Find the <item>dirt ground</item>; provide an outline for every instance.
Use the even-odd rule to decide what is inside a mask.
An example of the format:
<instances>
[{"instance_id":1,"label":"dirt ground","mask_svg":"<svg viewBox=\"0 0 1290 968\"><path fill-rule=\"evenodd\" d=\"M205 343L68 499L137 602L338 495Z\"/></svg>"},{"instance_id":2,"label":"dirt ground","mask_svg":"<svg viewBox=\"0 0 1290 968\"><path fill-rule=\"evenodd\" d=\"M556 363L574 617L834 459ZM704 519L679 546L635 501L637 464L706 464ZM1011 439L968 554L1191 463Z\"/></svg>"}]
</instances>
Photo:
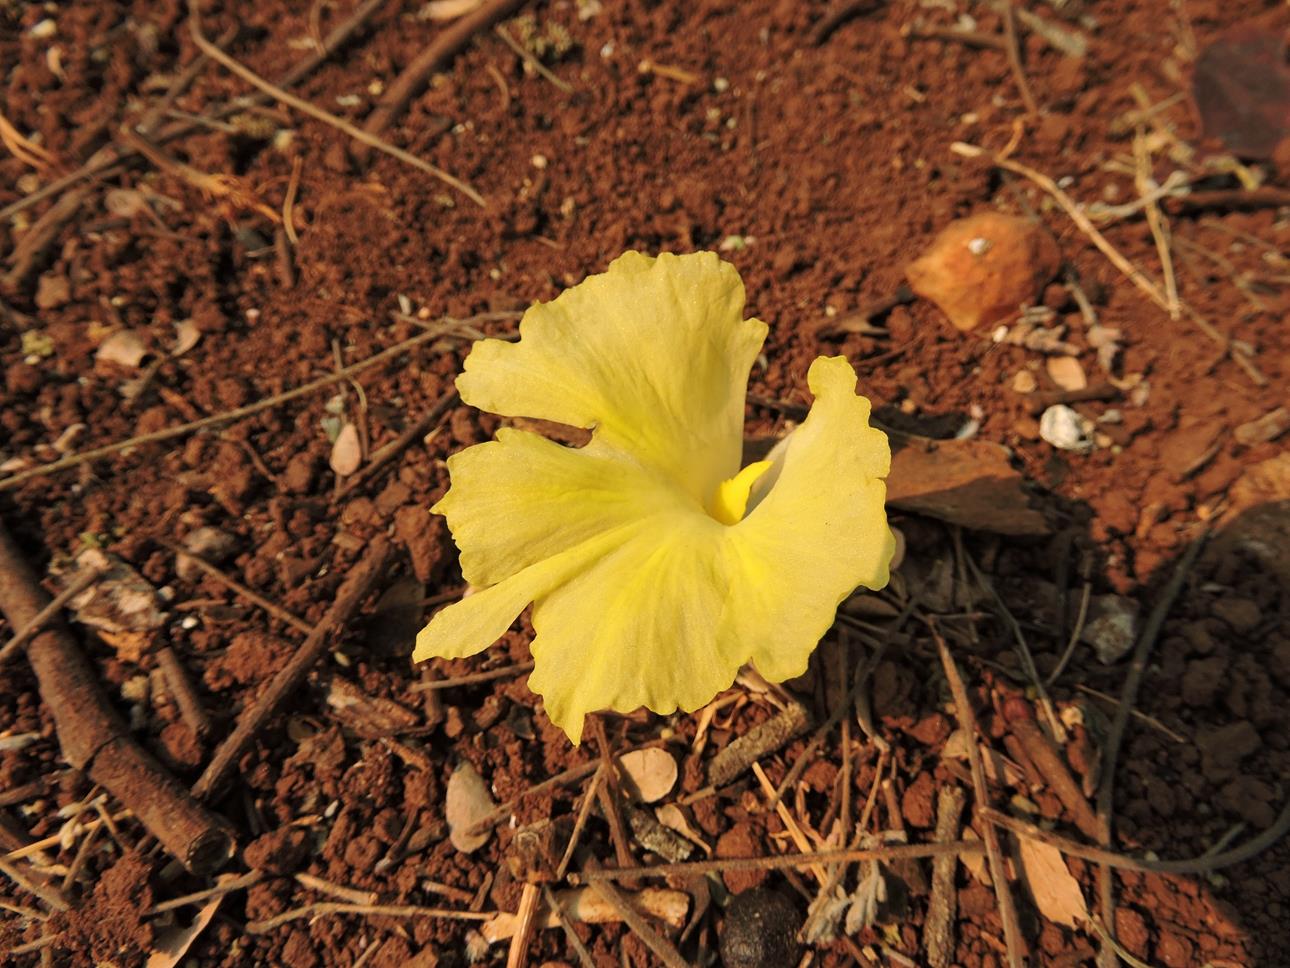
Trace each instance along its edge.
<instances>
[{"instance_id":1,"label":"dirt ground","mask_svg":"<svg viewBox=\"0 0 1290 968\"><path fill-rule=\"evenodd\" d=\"M312 668L206 798L238 844L219 876L187 873L148 830L62 755L51 706L21 655L0 664L0 950L12 964L453 966L507 959L509 943L480 936L493 912L515 912L553 865L533 862L533 844L555 829L561 853L601 751L593 735L573 749L525 687L528 622L478 658L410 667L411 639L427 614L464 591L450 536L424 512L447 487L446 455L487 438L500 423L448 397L472 332L511 333L517 311L601 270L622 251L718 250L737 267L770 338L751 378L748 435L774 436L802 416L807 365L820 353L848 355L884 426L956 451L955 435L1002 446L1042 524L1011 528L962 495L957 513L892 509L906 549L891 588L847 602L805 677L784 691L744 679L703 715L606 717L610 746L666 748L681 767L657 814L689 830L689 860L772 857L808 849L956 839L936 834L940 791L965 792L964 838L999 837L1008 889L998 893L977 849L935 890L930 859L883 862L887 901L814 945L738 954L732 896L769 886L799 921L821 889L814 872L744 865L619 883L624 895L657 886L684 893L680 923L571 925L584 953L560 930L535 926L511 964L716 964L724 940L727 964L1008 965L1010 944L1035 965L1138 964L1223 968L1290 964L1290 847L1285 842L1290 692L1290 478L1277 423L1290 363L1290 167L1285 149L1250 149L1203 120L1191 91L1203 53L1220 38L1272 38L1267 115L1286 123L1285 7L1255 0L1029 0L1013 5L963 0L483 3L505 15L475 26L376 133L405 157L372 150L278 95L264 95L197 47L183 3L137 3L0 4L0 208L0 520L53 594L86 548L108 553L145 586L156 621L78 620L70 628L131 734L186 787L331 606L373 543L388 534L394 554ZM242 66L356 128L366 127L415 57L463 24L444 3L265 0L250 5L198 2L203 33ZM1021 319L959 333L930 301L897 298L907 267L953 219L988 209L1040 220L1056 241L1063 267ZM982 750L994 810L1092 846L1103 765L1114 760L1109 849L1129 858L1198 860L1176 874L1118 870L1107 920L1093 860L1047 853L982 817L966 753ZM818 725L758 761L771 786L802 765L776 811L750 769L712 789L708 771L732 742L799 701ZM517 799L477 851L456 849L444 814L449 778L465 762L501 805L574 766L588 769ZM662 862L669 851L634 824L623 839L602 810L590 811L571 870ZM1155 304L1026 169L1081 204L1114 252L1178 295L1177 313ZM1063 399L1095 429L1088 452L1057 449L1042 436L1037 402ZM932 630L946 639L976 711L979 745L961 731ZM76 454L251 406L254 412L86 460ZM271 399L417 336L419 341L317 391ZM1133 202L1177 171L1193 195L1168 194L1149 218ZM1135 640L1151 645L1130 712L1121 702ZM955 901L941 955L927 954L929 911ZM1232 115L1242 102L1240 54L1217 67ZM1023 338L1027 319L1067 345L1054 354ZM1071 365L1074 360L1096 393L1061 395ZM956 141L1007 154L1003 164L951 150ZM864 864L842 870L844 893L863 890ZM492 670L500 675L444 688L427 683ZM357 431L356 467L332 439ZM1012 899L1017 933L1007 938L999 895ZM187 542L225 578L176 555ZM318 47L342 25L354 27L324 58ZM199 909L205 929L176 942Z\"/></svg>"}]
</instances>

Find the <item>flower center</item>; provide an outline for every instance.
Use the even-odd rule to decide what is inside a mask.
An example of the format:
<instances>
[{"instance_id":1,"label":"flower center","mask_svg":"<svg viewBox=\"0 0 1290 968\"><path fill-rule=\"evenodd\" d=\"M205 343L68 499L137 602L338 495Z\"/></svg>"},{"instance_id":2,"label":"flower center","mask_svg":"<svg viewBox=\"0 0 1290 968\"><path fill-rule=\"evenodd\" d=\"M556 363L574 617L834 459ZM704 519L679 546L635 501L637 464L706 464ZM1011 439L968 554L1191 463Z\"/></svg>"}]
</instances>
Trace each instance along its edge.
<instances>
[{"instance_id":1,"label":"flower center","mask_svg":"<svg viewBox=\"0 0 1290 968\"><path fill-rule=\"evenodd\" d=\"M772 461L760 461L747 465L735 476L722 482L717 488L709 504L708 514L724 525L736 525L744 516L751 490L756 481L772 466Z\"/></svg>"}]
</instances>

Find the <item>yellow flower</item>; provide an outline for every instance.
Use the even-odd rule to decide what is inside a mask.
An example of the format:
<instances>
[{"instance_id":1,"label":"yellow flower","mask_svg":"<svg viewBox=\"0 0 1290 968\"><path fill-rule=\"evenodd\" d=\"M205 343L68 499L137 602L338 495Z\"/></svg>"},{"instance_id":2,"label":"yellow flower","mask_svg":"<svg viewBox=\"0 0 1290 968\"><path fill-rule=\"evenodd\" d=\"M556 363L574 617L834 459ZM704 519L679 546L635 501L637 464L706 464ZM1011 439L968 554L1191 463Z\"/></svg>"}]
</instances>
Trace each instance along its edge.
<instances>
[{"instance_id":1,"label":"yellow flower","mask_svg":"<svg viewBox=\"0 0 1290 968\"><path fill-rule=\"evenodd\" d=\"M890 456L885 435L868 426L870 403L855 393L857 377L845 357L817 358L807 374L814 403L806 420L764 461L739 470L747 377L768 330L764 322L743 319L744 289L736 271L712 253L650 257L630 251L550 303L535 305L523 316L518 343L488 339L475 344L456 383L465 403L500 415L541 419L593 430L588 445L569 448L533 433L508 428L448 459L452 488L432 510L444 515L461 553L461 571L476 593L439 612L418 636L414 659L469 657L497 641L531 602L535 667L528 686L543 697L548 717L578 743L585 714L604 708L694 711L731 684L740 667L750 662L770 681L799 676L842 601L858 586L883 587L895 545L883 511Z\"/></svg>"}]
</instances>

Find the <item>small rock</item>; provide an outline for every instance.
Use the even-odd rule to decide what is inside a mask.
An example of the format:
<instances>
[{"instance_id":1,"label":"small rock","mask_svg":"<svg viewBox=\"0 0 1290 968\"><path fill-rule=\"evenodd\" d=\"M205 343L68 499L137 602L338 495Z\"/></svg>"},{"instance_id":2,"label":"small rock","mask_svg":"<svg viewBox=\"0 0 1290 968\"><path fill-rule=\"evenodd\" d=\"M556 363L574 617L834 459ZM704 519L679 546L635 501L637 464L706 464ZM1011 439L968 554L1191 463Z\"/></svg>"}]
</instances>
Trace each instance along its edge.
<instances>
[{"instance_id":1,"label":"small rock","mask_svg":"<svg viewBox=\"0 0 1290 968\"><path fill-rule=\"evenodd\" d=\"M1015 392L1026 394L1034 392L1037 388L1037 381L1033 373L1028 370L1020 370L1015 375L1012 382L1012 387Z\"/></svg>"},{"instance_id":2,"label":"small rock","mask_svg":"<svg viewBox=\"0 0 1290 968\"><path fill-rule=\"evenodd\" d=\"M329 461L331 469L339 477L346 477L357 471L363 460L361 441L356 425L347 421L341 428L333 444Z\"/></svg>"},{"instance_id":3,"label":"small rock","mask_svg":"<svg viewBox=\"0 0 1290 968\"><path fill-rule=\"evenodd\" d=\"M1222 597L1212 604L1212 613L1232 628L1234 632L1244 635L1252 632L1259 626L1262 616L1261 611L1256 603L1248 599L1232 597Z\"/></svg>"},{"instance_id":4,"label":"small rock","mask_svg":"<svg viewBox=\"0 0 1290 968\"><path fill-rule=\"evenodd\" d=\"M1057 386L1066 391L1084 390L1087 386L1087 379L1083 368L1076 358L1068 356L1049 356L1046 361L1046 369L1049 376Z\"/></svg>"},{"instance_id":5,"label":"small rock","mask_svg":"<svg viewBox=\"0 0 1290 968\"><path fill-rule=\"evenodd\" d=\"M906 276L914 292L936 304L958 330L967 331L1002 319L1016 312L1021 305L1038 301L1047 282L1055 275L1061 257L1054 240L1042 227L1018 217L987 211L951 223L938 235L927 252L906 268Z\"/></svg>"},{"instance_id":6,"label":"small rock","mask_svg":"<svg viewBox=\"0 0 1290 968\"><path fill-rule=\"evenodd\" d=\"M1156 945L1155 954L1157 959L1167 968L1189 968L1197 963L1195 956L1195 948L1191 941L1176 931L1162 931Z\"/></svg>"},{"instance_id":7,"label":"small rock","mask_svg":"<svg viewBox=\"0 0 1290 968\"><path fill-rule=\"evenodd\" d=\"M453 846L462 853L471 853L483 846L492 836L492 826L486 826L479 830L473 829L492 812L496 805L483 779L469 762L461 762L450 776L445 797L445 815L449 828L449 836Z\"/></svg>"},{"instance_id":8,"label":"small rock","mask_svg":"<svg viewBox=\"0 0 1290 968\"><path fill-rule=\"evenodd\" d=\"M729 903L720 937L720 954L726 968L782 968L796 964L801 956L802 949L795 936L804 921L796 907L778 892L768 889L761 888L737 894Z\"/></svg>"},{"instance_id":9,"label":"small rock","mask_svg":"<svg viewBox=\"0 0 1290 968\"><path fill-rule=\"evenodd\" d=\"M1107 665L1116 662L1132 649L1137 635L1138 604L1131 599L1111 594L1095 596L1091 599L1088 617L1081 634L1081 640L1093 647L1100 661Z\"/></svg>"},{"instance_id":10,"label":"small rock","mask_svg":"<svg viewBox=\"0 0 1290 968\"><path fill-rule=\"evenodd\" d=\"M215 527L205 526L195 529L186 536L183 543L185 550L190 554L178 556L176 567L177 574L184 581L192 582L201 576L202 572L198 565L191 560L190 556L199 558L212 564L219 564L231 557L238 547L238 541L236 537Z\"/></svg>"},{"instance_id":11,"label":"small rock","mask_svg":"<svg viewBox=\"0 0 1290 968\"><path fill-rule=\"evenodd\" d=\"M128 368L138 368L149 352L142 338L134 330L121 330L112 334L101 344L96 352L96 361L113 363Z\"/></svg>"},{"instance_id":12,"label":"small rock","mask_svg":"<svg viewBox=\"0 0 1290 968\"><path fill-rule=\"evenodd\" d=\"M1040 420L1040 435L1046 442L1059 449L1079 453L1088 453L1094 448L1093 435L1093 424L1069 406L1059 404L1047 408L1043 413Z\"/></svg>"}]
</instances>

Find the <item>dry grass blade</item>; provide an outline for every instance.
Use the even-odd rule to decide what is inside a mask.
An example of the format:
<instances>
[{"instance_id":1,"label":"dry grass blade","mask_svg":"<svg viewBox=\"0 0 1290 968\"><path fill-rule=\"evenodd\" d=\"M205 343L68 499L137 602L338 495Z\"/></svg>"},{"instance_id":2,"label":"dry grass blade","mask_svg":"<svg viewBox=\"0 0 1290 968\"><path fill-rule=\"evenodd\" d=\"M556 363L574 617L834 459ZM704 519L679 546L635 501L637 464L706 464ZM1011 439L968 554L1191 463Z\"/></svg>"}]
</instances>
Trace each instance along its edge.
<instances>
[{"instance_id":1,"label":"dry grass blade","mask_svg":"<svg viewBox=\"0 0 1290 968\"><path fill-rule=\"evenodd\" d=\"M977 811L979 813L989 807L990 801L983 768L976 741L978 729L968 694L956 665L943 639L933 625L931 630L950 686L961 728L966 736ZM988 823L983 825L982 834L1004 930L1008 961L1011 968L1023 968L1025 947L995 831Z\"/></svg>"},{"instance_id":2,"label":"dry grass blade","mask_svg":"<svg viewBox=\"0 0 1290 968\"><path fill-rule=\"evenodd\" d=\"M573 93L573 87L553 73L534 55L513 39L500 23L494 27L495 34L518 56L536 72L558 89L567 94Z\"/></svg>"},{"instance_id":3,"label":"dry grass blade","mask_svg":"<svg viewBox=\"0 0 1290 968\"><path fill-rule=\"evenodd\" d=\"M0 140L13 156L25 164L38 170L42 170L54 164L56 160L54 156L41 146L24 137L8 120L3 113L0 113Z\"/></svg>"},{"instance_id":4,"label":"dry grass blade","mask_svg":"<svg viewBox=\"0 0 1290 968\"><path fill-rule=\"evenodd\" d=\"M482 208L488 207L486 201L474 188L447 172L377 137L265 80L224 52L202 33L196 0L189 0L189 24L194 43L206 54L232 72L274 99L340 131L357 141L397 159L436 178L465 195Z\"/></svg>"}]
</instances>

